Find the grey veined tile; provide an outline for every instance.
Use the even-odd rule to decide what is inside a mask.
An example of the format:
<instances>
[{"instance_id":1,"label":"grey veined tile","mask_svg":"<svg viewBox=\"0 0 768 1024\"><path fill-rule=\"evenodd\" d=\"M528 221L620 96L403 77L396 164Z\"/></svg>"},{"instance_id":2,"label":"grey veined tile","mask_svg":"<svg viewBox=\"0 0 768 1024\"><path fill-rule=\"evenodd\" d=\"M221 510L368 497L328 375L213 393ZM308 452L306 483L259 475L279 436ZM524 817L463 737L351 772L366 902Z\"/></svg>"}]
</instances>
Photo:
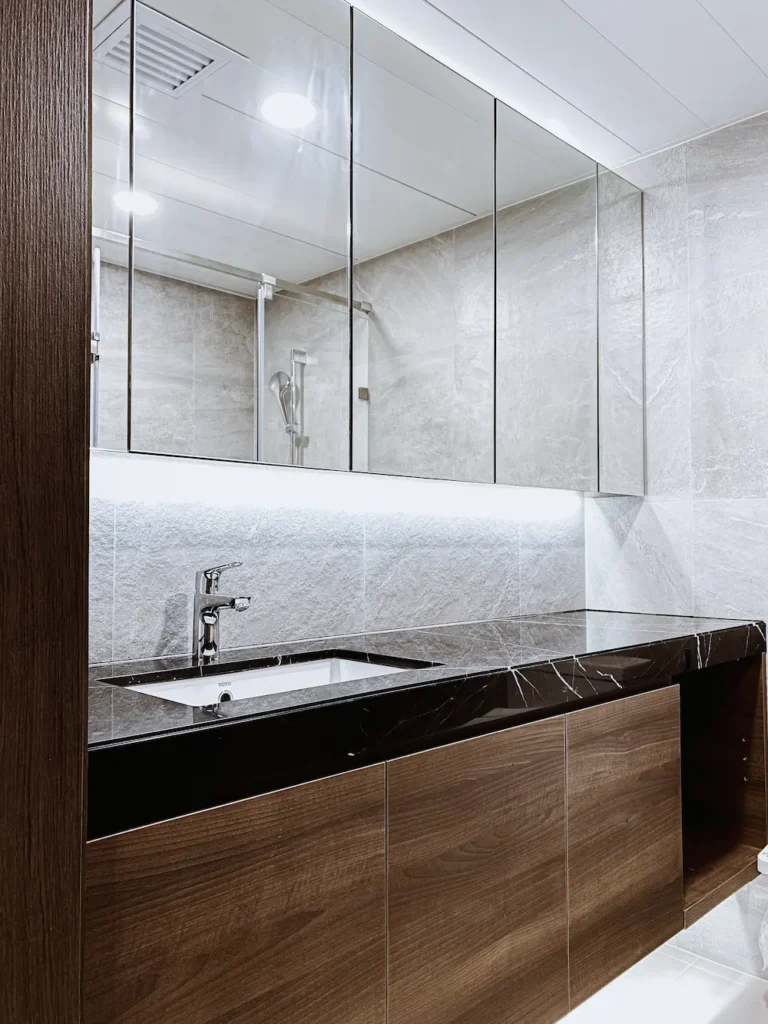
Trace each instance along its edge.
<instances>
[{"instance_id":1,"label":"grey veined tile","mask_svg":"<svg viewBox=\"0 0 768 1024\"><path fill-rule=\"evenodd\" d=\"M622 173L643 191L643 229L645 280L646 296L665 291L688 288L688 203L687 180L687 146L678 147L644 158L622 169Z\"/></svg>"},{"instance_id":2,"label":"grey veined tile","mask_svg":"<svg viewBox=\"0 0 768 1024\"><path fill-rule=\"evenodd\" d=\"M694 492L701 497L735 497L768 496L768 404L765 397L768 389L768 347L765 343L765 325L768 320L768 276L768 272L708 284L700 289L692 289L690 307L692 367L692 440Z\"/></svg>"},{"instance_id":3,"label":"grey veined tile","mask_svg":"<svg viewBox=\"0 0 768 1024\"><path fill-rule=\"evenodd\" d=\"M518 528L515 522L495 520L399 514L377 515L366 516L365 569L365 629L373 630L473 620L514 615L519 613Z\"/></svg>"},{"instance_id":4,"label":"grey veined tile","mask_svg":"<svg viewBox=\"0 0 768 1024\"><path fill-rule=\"evenodd\" d=\"M688 292L684 289L656 292L645 297L646 368L647 491L652 498L677 498L691 495L692 487L691 391L691 359L688 314Z\"/></svg>"},{"instance_id":5,"label":"grey veined tile","mask_svg":"<svg viewBox=\"0 0 768 1024\"><path fill-rule=\"evenodd\" d=\"M656 502L635 498L601 498L585 500L587 577L587 606L595 609L650 613L691 615L693 610L692 507L689 501Z\"/></svg>"},{"instance_id":6,"label":"grey veined tile","mask_svg":"<svg viewBox=\"0 0 768 1024\"><path fill-rule=\"evenodd\" d=\"M768 252L765 241L768 231L768 117L762 115L709 134L688 144L689 248L691 282L693 287L700 287L724 278L768 270Z\"/></svg>"},{"instance_id":7,"label":"grey veined tile","mask_svg":"<svg viewBox=\"0 0 768 1024\"><path fill-rule=\"evenodd\" d=\"M113 647L113 615L115 514L112 503L98 498L92 498L90 504L89 537L89 662L93 664L112 661Z\"/></svg>"},{"instance_id":8,"label":"grey veined tile","mask_svg":"<svg viewBox=\"0 0 768 1024\"><path fill-rule=\"evenodd\" d=\"M520 522L520 590L522 614L552 612L586 607L585 578L584 522L584 502L580 495L572 494L566 499L568 507L553 515L543 509L533 518ZM546 492L542 492L542 503L546 504Z\"/></svg>"},{"instance_id":9,"label":"grey veined tile","mask_svg":"<svg viewBox=\"0 0 768 1024\"><path fill-rule=\"evenodd\" d=\"M733 499L728 500L698 501L694 503L694 584L696 614L768 619L768 499Z\"/></svg>"},{"instance_id":10,"label":"grey veined tile","mask_svg":"<svg viewBox=\"0 0 768 1024\"><path fill-rule=\"evenodd\" d=\"M195 573L203 568L240 560L244 565L222 576L221 593L252 598L251 607L243 613L223 612L221 620L221 642L223 648L357 632L363 627L363 517L357 514L308 509L218 506L204 502L180 503L131 502L117 507L115 587L115 660L183 654L191 649Z\"/></svg>"}]
</instances>

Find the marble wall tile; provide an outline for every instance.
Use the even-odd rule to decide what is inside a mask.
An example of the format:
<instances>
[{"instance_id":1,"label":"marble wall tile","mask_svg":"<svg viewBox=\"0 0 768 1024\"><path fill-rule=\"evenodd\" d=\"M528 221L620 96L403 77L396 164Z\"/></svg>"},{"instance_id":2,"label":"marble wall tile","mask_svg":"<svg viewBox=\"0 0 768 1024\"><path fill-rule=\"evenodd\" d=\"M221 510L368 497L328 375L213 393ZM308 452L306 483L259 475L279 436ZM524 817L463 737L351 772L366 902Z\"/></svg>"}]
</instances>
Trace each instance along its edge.
<instances>
[{"instance_id":1,"label":"marble wall tile","mask_svg":"<svg viewBox=\"0 0 768 1024\"><path fill-rule=\"evenodd\" d=\"M517 615L520 607L518 529L514 522L470 518L368 513L365 518L365 630L387 629Z\"/></svg>"},{"instance_id":2,"label":"marble wall tile","mask_svg":"<svg viewBox=\"0 0 768 1024\"><path fill-rule=\"evenodd\" d=\"M748 276L709 282L706 286L690 289L690 310L692 358L692 442L694 491L701 497L742 497L768 495L768 404L765 399L768 382L768 348L764 342L768 320L768 272Z\"/></svg>"},{"instance_id":3,"label":"marble wall tile","mask_svg":"<svg viewBox=\"0 0 768 1024\"><path fill-rule=\"evenodd\" d=\"M194 385L193 454L200 457L253 461L255 457L254 408L252 387L242 387L235 383L195 380Z\"/></svg>"},{"instance_id":4,"label":"marble wall tile","mask_svg":"<svg viewBox=\"0 0 768 1024\"><path fill-rule=\"evenodd\" d=\"M521 518L519 529L520 545L520 608L522 614L552 612L585 608L587 604L584 532L584 504L582 500L571 501L571 495L552 509L553 498L535 501L532 513Z\"/></svg>"},{"instance_id":5,"label":"marble wall tile","mask_svg":"<svg viewBox=\"0 0 768 1024\"><path fill-rule=\"evenodd\" d=\"M291 373L290 353L293 348L304 349L314 362L304 370L304 432L310 441L304 452L304 466L332 469L347 469L349 461L349 324L346 308L312 304L286 295L279 295L266 303L265 317L266 382L276 371ZM290 448L277 402L272 395L267 394L265 410L264 460L278 464L290 464ZM330 278L314 282L320 289L335 293Z\"/></svg>"},{"instance_id":6,"label":"marble wall tile","mask_svg":"<svg viewBox=\"0 0 768 1024\"><path fill-rule=\"evenodd\" d=\"M579 315L591 316L594 324L596 299L596 252L595 235L597 194L595 179L590 179L499 211L497 218L498 274L498 325L503 329L510 327L521 317L526 320L551 321Z\"/></svg>"},{"instance_id":7,"label":"marble wall tile","mask_svg":"<svg viewBox=\"0 0 768 1024\"><path fill-rule=\"evenodd\" d=\"M454 413L452 429L453 463L450 479L493 483L494 475L494 353L485 336L461 331L456 339L453 351L454 397Z\"/></svg>"},{"instance_id":8,"label":"marble wall tile","mask_svg":"<svg viewBox=\"0 0 768 1024\"><path fill-rule=\"evenodd\" d=\"M240 559L245 565L230 572L222 582L222 593L252 596L252 607L244 613L221 613L222 645L230 648L265 642L361 631L363 624L363 520L361 515L283 508L231 508L202 503L176 503L125 502L116 506L115 603L114 658L118 661L144 656L159 657L188 652L192 643L192 616L195 574L199 569Z\"/></svg>"},{"instance_id":9,"label":"marble wall tile","mask_svg":"<svg viewBox=\"0 0 768 1024\"><path fill-rule=\"evenodd\" d=\"M231 295L211 290L205 308L205 314L197 317L194 327L194 375L197 381L235 383L241 387L252 386L255 369L256 317L256 303L250 299Z\"/></svg>"},{"instance_id":10,"label":"marble wall tile","mask_svg":"<svg viewBox=\"0 0 768 1024\"><path fill-rule=\"evenodd\" d=\"M359 265L355 280L360 296L371 302L368 355L371 398L369 409L369 470L376 472L450 479L492 480L493 442L493 398L491 365L493 349L493 220L486 218Z\"/></svg>"},{"instance_id":11,"label":"marble wall tile","mask_svg":"<svg viewBox=\"0 0 768 1024\"><path fill-rule=\"evenodd\" d=\"M695 289L724 278L768 270L768 253L765 242L768 232L768 115L764 114L709 134L687 144L687 170L689 213L689 249L691 284Z\"/></svg>"},{"instance_id":12,"label":"marble wall tile","mask_svg":"<svg viewBox=\"0 0 768 1024\"><path fill-rule=\"evenodd\" d=\"M643 204L645 289L646 403L646 449L647 495L661 499L689 496L692 488L691 445L691 363L689 325L687 147L681 146L640 160L622 169L622 174L644 191Z\"/></svg>"},{"instance_id":13,"label":"marble wall tile","mask_svg":"<svg viewBox=\"0 0 768 1024\"><path fill-rule=\"evenodd\" d=\"M251 300L137 270L135 281L132 380L133 449L143 451L240 459L252 458L255 303ZM127 386L127 271L123 267L102 264L99 447L120 449L126 446Z\"/></svg>"},{"instance_id":14,"label":"marble wall tile","mask_svg":"<svg viewBox=\"0 0 768 1024\"><path fill-rule=\"evenodd\" d=\"M212 292L208 289L137 270L134 277L133 333L133 372L160 374L176 378L192 378L194 374L194 349L195 331L198 321L209 312Z\"/></svg>"},{"instance_id":15,"label":"marble wall tile","mask_svg":"<svg viewBox=\"0 0 768 1024\"><path fill-rule=\"evenodd\" d=\"M696 613L701 615L768 619L768 498L698 501L694 502L694 592Z\"/></svg>"},{"instance_id":16,"label":"marble wall tile","mask_svg":"<svg viewBox=\"0 0 768 1024\"><path fill-rule=\"evenodd\" d=\"M112 662L113 634L114 562L115 513L113 503L92 496L90 504L89 568L89 610L90 662L97 663Z\"/></svg>"},{"instance_id":17,"label":"marble wall tile","mask_svg":"<svg viewBox=\"0 0 768 1024\"><path fill-rule=\"evenodd\" d=\"M591 179L498 212L497 451L497 479L501 482L527 486L571 487L586 490L597 490L597 390L596 185Z\"/></svg>"},{"instance_id":18,"label":"marble wall tile","mask_svg":"<svg viewBox=\"0 0 768 1024\"><path fill-rule=\"evenodd\" d=\"M642 300L629 299L609 305L600 305L599 385L599 487L601 491L632 495L645 494L645 456L644 443L645 429L644 402L645 396Z\"/></svg>"},{"instance_id":19,"label":"marble wall tile","mask_svg":"<svg viewBox=\"0 0 768 1024\"><path fill-rule=\"evenodd\" d=\"M585 501L586 572L587 608L648 613L692 615L693 611L693 568L692 507L689 501L665 502L647 501L637 498L592 498Z\"/></svg>"},{"instance_id":20,"label":"marble wall tile","mask_svg":"<svg viewBox=\"0 0 768 1024\"><path fill-rule=\"evenodd\" d=\"M567 486L586 491L597 490L597 343L593 320L577 315L565 320L522 323L499 331L497 350L497 480L502 483L524 486L560 487Z\"/></svg>"},{"instance_id":21,"label":"marble wall tile","mask_svg":"<svg viewBox=\"0 0 768 1024\"><path fill-rule=\"evenodd\" d=\"M647 494L655 498L679 498L691 495L692 489L691 374L691 362L689 320L689 297L687 287L669 291L658 290L646 296L645 330L646 364L646 434Z\"/></svg>"},{"instance_id":22,"label":"marble wall tile","mask_svg":"<svg viewBox=\"0 0 768 1024\"><path fill-rule=\"evenodd\" d=\"M599 230L598 263L599 399L600 491L641 495L645 493L644 412L642 194L636 187L613 172L601 170L598 179L598 220Z\"/></svg>"},{"instance_id":23,"label":"marble wall tile","mask_svg":"<svg viewBox=\"0 0 768 1024\"><path fill-rule=\"evenodd\" d=\"M644 191L643 202L645 286L646 296L661 292L674 291L688 288L688 217L687 146L680 146L633 162L622 169L622 175Z\"/></svg>"},{"instance_id":24,"label":"marble wall tile","mask_svg":"<svg viewBox=\"0 0 768 1024\"><path fill-rule=\"evenodd\" d=\"M355 292L357 298L371 302L372 308L369 363L412 355L422 350L444 347L452 337L456 327L454 304L455 254L453 232L445 232L360 264L355 268Z\"/></svg>"},{"instance_id":25,"label":"marble wall tile","mask_svg":"<svg viewBox=\"0 0 768 1024\"><path fill-rule=\"evenodd\" d=\"M194 381L192 377L176 378L143 370L134 372L131 379L131 392L132 398L131 413L132 421L131 446L133 450L153 453L189 455L193 454L194 436Z\"/></svg>"},{"instance_id":26,"label":"marble wall tile","mask_svg":"<svg viewBox=\"0 0 768 1024\"><path fill-rule=\"evenodd\" d=\"M126 448L127 418L127 328L128 282L126 269L102 262L101 271L100 315L99 406L99 447L119 450Z\"/></svg>"},{"instance_id":27,"label":"marble wall tile","mask_svg":"<svg viewBox=\"0 0 768 1024\"><path fill-rule=\"evenodd\" d=\"M98 406L99 410L98 423L99 430L98 441L98 448L117 450L126 450L127 424L127 362L123 354L103 353L100 357L98 365Z\"/></svg>"},{"instance_id":28,"label":"marble wall tile","mask_svg":"<svg viewBox=\"0 0 768 1024\"><path fill-rule=\"evenodd\" d=\"M348 634L360 631L514 616L520 612L560 610L584 606L583 499L575 493L382 479L344 474L310 474L264 466L215 465L214 487L219 502L197 500L206 463L95 451L92 455L92 572L95 612L92 616L92 660L108 657L113 644L115 660L183 654L190 648L194 575L198 569L232 560L246 563L226 578L223 592L254 597L250 611L222 616L222 642L225 647Z\"/></svg>"},{"instance_id":29,"label":"marble wall tile","mask_svg":"<svg viewBox=\"0 0 768 1024\"><path fill-rule=\"evenodd\" d=\"M369 367L369 434L368 438L369 470L378 473L452 479L454 458L454 349L452 345L438 349L415 351L388 359L376 359ZM374 339L377 333L374 329L370 332Z\"/></svg>"}]
</instances>

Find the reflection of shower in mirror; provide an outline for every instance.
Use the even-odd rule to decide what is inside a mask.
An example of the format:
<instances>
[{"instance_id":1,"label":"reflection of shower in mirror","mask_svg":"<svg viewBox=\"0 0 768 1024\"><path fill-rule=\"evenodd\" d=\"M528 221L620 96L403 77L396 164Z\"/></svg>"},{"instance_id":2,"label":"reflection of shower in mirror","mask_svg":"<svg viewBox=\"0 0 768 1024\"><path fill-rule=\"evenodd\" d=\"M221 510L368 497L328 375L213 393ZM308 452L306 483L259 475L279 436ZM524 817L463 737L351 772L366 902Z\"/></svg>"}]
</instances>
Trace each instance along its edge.
<instances>
[{"instance_id":1,"label":"reflection of shower in mirror","mask_svg":"<svg viewBox=\"0 0 768 1024\"><path fill-rule=\"evenodd\" d=\"M101 249L94 246L92 253L91 321L90 348L90 368L91 382L90 397L91 401L90 418L90 428L91 444L94 448L99 446L99 355L100 330L101 276Z\"/></svg>"},{"instance_id":2,"label":"reflection of shower in mirror","mask_svg":"<svg viewBox=\"0 0 768 1024\"><path fill-rule=\"evenodd\" d=\"M291 371L290 375L284 371L276 371L269 380L269 390L275 396L289 442L289 464L293 466L304 466L304 453L309 445L309 437L304 434L304 372L306 365L313 364L317 361L310 358L304 350L293 348L291 352Z\"/></svg>"}]
</instances>

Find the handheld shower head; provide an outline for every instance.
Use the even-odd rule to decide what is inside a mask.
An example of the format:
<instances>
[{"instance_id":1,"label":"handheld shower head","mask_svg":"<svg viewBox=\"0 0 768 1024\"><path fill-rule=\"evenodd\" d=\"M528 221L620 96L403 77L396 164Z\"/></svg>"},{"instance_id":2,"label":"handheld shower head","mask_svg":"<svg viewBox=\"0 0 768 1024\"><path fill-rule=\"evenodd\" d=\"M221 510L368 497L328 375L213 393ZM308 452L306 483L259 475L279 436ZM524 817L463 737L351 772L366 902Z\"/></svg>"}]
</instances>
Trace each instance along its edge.
<instances>
[{"instance_id":1,"label":"handheld shower head","mask_svg":"<svg viewBox=\"0 0 768 1024\"><path fill-rule=\"evenodd\" d=\"M291 405L292 391L296 386L292 384L291 379L288 374L283 371L276 371L269 380L269 390L276 397L285 428L289 429L294 426L291 410ZM298 393L295 398L298 400Z\"/></svg>"}]
</instances>

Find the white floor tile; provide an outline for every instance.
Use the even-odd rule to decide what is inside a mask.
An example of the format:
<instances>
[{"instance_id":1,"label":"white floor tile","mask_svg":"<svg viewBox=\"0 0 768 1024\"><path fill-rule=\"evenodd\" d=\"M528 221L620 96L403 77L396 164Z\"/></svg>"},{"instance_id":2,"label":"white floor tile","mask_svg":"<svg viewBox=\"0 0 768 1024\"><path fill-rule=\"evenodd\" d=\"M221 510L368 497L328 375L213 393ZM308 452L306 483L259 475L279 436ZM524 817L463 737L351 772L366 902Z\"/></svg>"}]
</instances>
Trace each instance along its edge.
<instances>
[{"instance_id":1,"label":"white floor tile","mask_svg":"<svg viewBox=\"0 0 768 1024\"><path fill-rule=\"evenodd\" d=\"M662 947L584 1003L563 1020L569 1024L695 1024L768 1024L768 983L701 958L686 961Z\"/></svg>"},{"instance_id":2,"label":"white floor tile","mask_svg":"<svg viewBox=\"0 0 768 1024\"><path fill-rule=\"evenodd\" d=\"M675 945L671 941L660 947L660 951L666 955L687 964L692 964L700 957L696 954L692 953Z\"/></svg>"}]
</instances>

